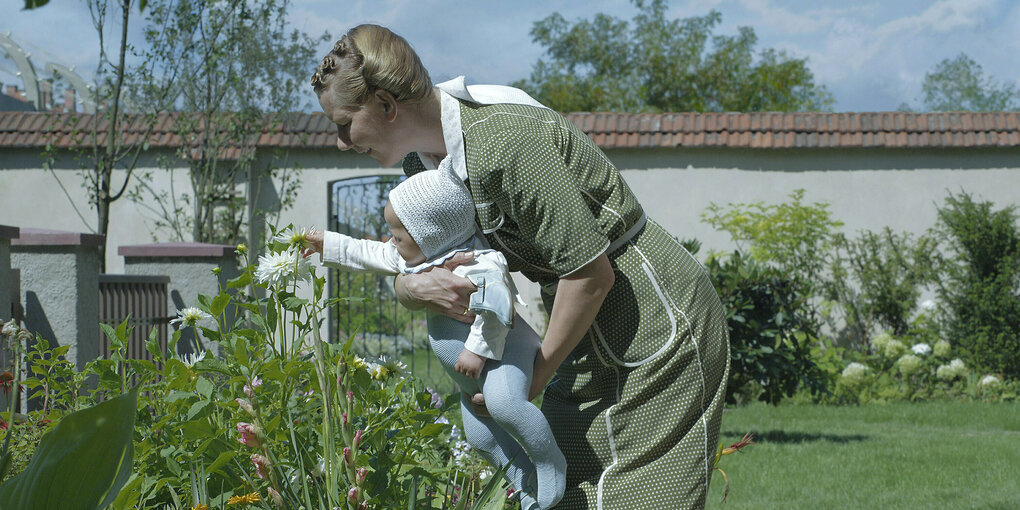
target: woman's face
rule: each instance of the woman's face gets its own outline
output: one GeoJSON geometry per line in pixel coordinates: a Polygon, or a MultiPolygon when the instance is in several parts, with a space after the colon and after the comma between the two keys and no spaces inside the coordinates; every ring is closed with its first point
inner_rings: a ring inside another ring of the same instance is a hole
{"type": "Polygon", "coordinates": [[[402,151],[392,135],[391,125],[395,115],[396,103],[386,91],[378,91],[372,94],[363,106],[336,105],[328,87],[318,98],[324,113],[338,127],[337,148],[343,151],[352,149],[360,154],[367,154],[384,167],[392,166],[401,161],[408,151],[402,151]]]}

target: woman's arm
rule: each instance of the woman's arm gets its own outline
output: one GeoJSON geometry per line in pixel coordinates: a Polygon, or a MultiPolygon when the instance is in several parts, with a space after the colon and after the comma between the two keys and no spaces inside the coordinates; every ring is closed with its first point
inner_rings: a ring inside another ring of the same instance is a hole
{"type": "Polygon", "coordinates": [[[528,399],[533,399],[541,393],[559,366],[567,356],[578,344],[592,324],[605,298],[615,282],[615,274],[607,256],[604,252],[594,260],[566,277],[561,278],[558,283],[554,303],[546,333],[535,359],[534,372],[528,399]]]}
{"type": "Polygon", "coordinates": [[[429,308],[435,312],[468,324],[472,324],[476,315],[468,310],[470,295],[478,289],[469,279],[455,275],[451,270],[472,260],[473,255],[467,251],[455,255],[441,266],[422,273],[397,275],[394,286],[398,301],[406,308],[413,309],[429,308]]]}

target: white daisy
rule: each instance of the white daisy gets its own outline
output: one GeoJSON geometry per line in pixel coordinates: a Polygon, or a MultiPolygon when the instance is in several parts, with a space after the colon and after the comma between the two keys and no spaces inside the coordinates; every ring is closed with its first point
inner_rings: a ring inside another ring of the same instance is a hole
{"type": "Polygon", "coordinates": [[[299,255],[296,249],[288,249],[284,251],[266,254],[259,257],[259,263],[255,275],[260,283],[268,282],[272,285],[283,283],[292,278],[305,279],[310,276],[310,266],[307,260],[299,255]]]}
{"type": "Polygon", "coordinates": [[[274,241],[287,245],[289,247],[297,247],[302,248],[306,247],[307,239],[307,235],[312,231],[314,227],[302,229],[291,227],[279,233],[278,235],[274,237],[274,241]]]}
{"type": "Polygon", "coordinates": [[[171,324],[194,327],[199,323],[213,318],[211,315],[196,307],[189,307],[183,309],[178,312],[178,317],[170,321],[171,324]]]}
{"type": "Polygon", "coordinates": [[[206,355],[206,351],[203,350],[199,353],[190,353],[186,355],[181,360],[187,367],[191,368],[195,363],[204,359],[206,355]]]}

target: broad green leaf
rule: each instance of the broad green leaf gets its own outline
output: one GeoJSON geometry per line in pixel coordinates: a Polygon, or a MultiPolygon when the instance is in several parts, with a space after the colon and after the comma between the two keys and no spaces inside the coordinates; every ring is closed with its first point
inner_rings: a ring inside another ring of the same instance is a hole
{"type": "Polygon", "coordinates": [[[203,399],[193,404],[188,411],[186,419],[190,420],[200,413],[202,410],[210,404],[210,400],[203,399]]]}
{"type": "Polygon", "coordinates": [[[109,340],[111,345],[112,350],[113,349],[123,348],[123,343],[118,337],[116,330],[112,327],[104,323],[100,323],[101,328],[109,340]]]}
{"type": "Polygon", "coordinates": [[[244,272],[236,278],[232,279],[227,282],[227,288],[239,288],[247,286],[251,283],[251,274],[248,272],[244,272]]]}
{"type": "Polygon", "coordinates": [[[196,382],[196,389],[199,394],[207,399],[211,397],[214,387],[213,383],[206,378],[199,376],[196,382]]]}
{"type": "Polygon", "coordinates": [[[214,472],[230,462],[233,458],[233,452],[228,451],[220,454],[213,463],[209,465],[206,471],[210,473],[214,472]]]}
{"type": "Polygon", "coordinates": [[[131,475],[133,458],[132,436],[135,419],[138,392],[137,388],[125,394],[65,417],[52,431],[43,437],[27,468],[21,473],[0,486],[0,508],[5,510],[42,509],[52,510],[91,509],[102,510],[112,503],[131,475]]]}
{"type": "Polygon", "coordinates": [[[222,315],[226,307],[229,303],[231,299],[230,295],[222,291],[219,295],[214,298],[210,306],[211,314],[215,317],[222,315]]]}

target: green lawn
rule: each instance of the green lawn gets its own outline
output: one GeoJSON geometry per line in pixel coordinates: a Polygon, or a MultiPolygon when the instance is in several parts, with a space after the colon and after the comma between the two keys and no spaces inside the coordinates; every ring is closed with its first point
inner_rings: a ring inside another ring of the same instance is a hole
{"type": "Polygon", "coordinates": [[[1020,404],[939,402],[914,404],[904,403],[850,407],[795,405],[772,407],[759,404],[727,410],[723,416],[722,441],[728,446],[746,432],[753,432],[758,443],[736,454],[724,457],[720,464],[730,478],[730,497],[721,504],[724,482],[721,476],[714,475],[707,508],[713,509],[924,509],[1020,509],[1020,404]]]}

